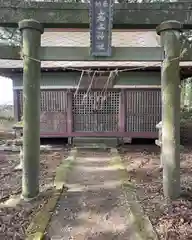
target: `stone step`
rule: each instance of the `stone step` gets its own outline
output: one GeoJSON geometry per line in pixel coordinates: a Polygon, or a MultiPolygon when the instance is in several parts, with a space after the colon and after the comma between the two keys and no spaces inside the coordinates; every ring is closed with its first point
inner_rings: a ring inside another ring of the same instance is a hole
{"type": "Polygon", "coordinates": [[[118,144],[118,139],[116,138],[105,138],[87,137],[74,137],[73,140],[73,144],[75,147],[88,148],[101,148],[112,147],[116,147],[118,144]]]}
{"type": "Polygon", "coordinates": [[[110,146],[106,147],[108,146],[106,144],[102,144],[101,142],[101,144],[97,143],[99,144],[95,143],[90,144],[92,143],[81,143],[83,144],[79,143],[77,144],[72,145],[77,148],[84,149],[106,149],[110,146]]]}

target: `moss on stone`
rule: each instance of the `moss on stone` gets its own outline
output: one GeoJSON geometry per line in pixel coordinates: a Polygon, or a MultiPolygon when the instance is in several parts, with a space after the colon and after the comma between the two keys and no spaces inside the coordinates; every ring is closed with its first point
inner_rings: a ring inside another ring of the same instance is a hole
{"type": "Polygon", "coordinates": [[[129,178],[129,174],[125,166],[122,162],[121,158],[117,150],[118,149],[111,149],[112,159],[111,164],[116,163],[113,165],[114,167],[118,166],[118,169],[123,169],[120,173],[120,175],[122,183],[122,189],[126,199],[127,209],[127,215],[128,223],[133,227],[134,231],[134,239],[137,240],[158,240],[158,237],[154,230],[152,225],[148,217],[145,215],[141,205],[139,203],[136,193],[136,188],[134,184],[128,180],[129,178]]]}
{"type": "Polygon", "coordinates": [[[76,159],[77,151],[76,149],[72,149],[71,152],[70,156],[66,159],[64,159],[58,167],[56,171],[56,175],[55,177],[54,184],[55,188],[53,189],[53,193],[49,200],[45,204],[41,209],[34,217],[31,222],[26,231],[26,240],[39,240],[43,239],[44,233],[51,218],[53,212],[59,199],[61,194],[65,193],[67,191],[67,187],[66,189],[64,188],[67,177],[69,172],[72,168],[75,160],[76,159]]]}

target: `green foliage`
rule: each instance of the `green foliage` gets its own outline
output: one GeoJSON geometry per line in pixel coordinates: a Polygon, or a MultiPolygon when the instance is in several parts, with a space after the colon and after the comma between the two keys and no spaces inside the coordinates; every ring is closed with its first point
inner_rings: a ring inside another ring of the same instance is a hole
{"type": "Polygon", "coordinates": [[[16,125],[15,123],[13,127],[16,128],[21,128],[19,127],[23,128],[23,121],[20,121],[16,123],[16,125]]]}
{"type": "Polygon", "coordinates": [[[0,28],[0,44],[3,45],[14,45],[19,46],[21,43],[21,35],[20,31],[16,28],[11,28],[5,27],[7,28],[1,27],[0,28]]]}
{"type": "Polygon", "coordinates": [[[184,112],[190,111],[191,108],[192,110],[192,78],[190,77],[187,78],[183,80],[182,79],[181,88],[181,107],[182,107],[184,112]]]}
{"type": "Polygon", "coordinates": [[[192,121],[192,109],[188,110],[189,109],[182,109],[181,114],[181,118],[184,119],[191,119],[192,121]]]}
{"type": "Polygon", "coordinates": [[[181,125],[183,125],[188,124],[192,122],[192,109],[189,109],[184,107],[181,111],[181,125]]]}
{"type": "Polygon", "coordinates": [[[20,121],[16,123],[15,123],[13,127],[16,128],[23,128],[23,115],[21,118],[21,121],[20,121]]]}

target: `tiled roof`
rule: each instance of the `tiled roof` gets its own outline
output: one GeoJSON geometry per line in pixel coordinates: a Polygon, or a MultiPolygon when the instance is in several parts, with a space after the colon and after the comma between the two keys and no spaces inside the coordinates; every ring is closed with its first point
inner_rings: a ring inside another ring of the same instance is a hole
{"type": "MultiPolygon", "coordinates": [[[[41,46],[73,46],[82,47],[89,46],[89,40],[90,36],[89,34],[89,30],[74,30],[68,29],[64,31],[63,29],[46,29],[42,37],[41,46]]],[[[112,36],[112,45],[118,47],[155,47],[159,46],[159,38],[155,31],[147,30],[136,31],[114,30],[112,36]]],[[[159,66],[162,64],[159,62],[99,62],[80,62],[52,61],[43,61],[41,64],[42,68],[52,68],[89,67],[93,66],[96,67],[134,67],[141,66],[146,67],[159,66]]],[[[14,68],[23,68],[23,63],[19,60],[0,60],[0,64],[1,68],[13,69],[14,68]]],[[[184,62],[180,65],[188,66],[190,64],[184,62]]]]}

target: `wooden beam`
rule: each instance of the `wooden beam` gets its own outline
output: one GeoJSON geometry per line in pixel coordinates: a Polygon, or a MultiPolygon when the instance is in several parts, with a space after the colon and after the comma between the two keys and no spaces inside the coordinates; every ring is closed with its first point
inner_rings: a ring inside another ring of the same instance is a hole
{"type": "Polygon", "coordinates": [[[94,57],[90,56],[90,48],[88,47],[42,47],[41,50],[41,60],[46,61],[158,61],[162,60],[163,54],[162,49],[157,47],[124,47],[113,47],[112,50],[112,56],[110,57],[94,57]]]}
{"type": "MultiPolygon", "coordinates": [[[[0,0],[0,26],[17,27],[19,21],[27,18],[31,18],[35,19],[44,24],[45,29],[46,28],[68,27],[75,28],[89,28],[89,22],[88,5],[84,3],[72,3],[50,2],[43,2],[16,0],[0,0]]],[[[114,11],[114,28],[118,28],[153,29],[164,20],[175,20],[179,21],[183,23],[185,28],[192,28],[191,7],[191,1],[188,2],[164,3],[129,3],[115,4],[114,11]]]]}
{"type": "Polygon", "coordinates": [[[21,48],[17,46],[8,46],[0,45],[0,59],[5,59],[16,60],[20,60],[21,58],[21,53],[20,55],[21,49],[21,48]]]}
{"type": "MultiPolygon", "coordinates": [[[[90,47],[57,47],[41,47],[40,52],[40,60],[43,61],[134,61],[145,62],[150,61],[148,62],[155,61],[163,61],[163,49],[160,47],[112,47],[112,57],[94,57],[90,56],[90,47]]],[[[0,59],[21,60],[21,51],[20,47],[10,46],[0,46],[0,59]]],[[[192,49],[189,47],[185,54],[181,59],[181,61],[192,61],[192,49]]]]}
{"type": "MultiPolygon", "coordinates": [[[[113,47],[112,50],[113,53],[111,57],[94,57],[90,56],[89,51],[89,47],[41,47],[40,52],[40,60],[43,61],[138,61],[142,62],[143,61],[147,62],[156,61],[162,61],[163,57],[163,52],[162,48],[158,47],[113,47]]],[[[0,46],[0,59],[21,60],[21,51],[20,47],[14,46],[0,46]]],[[[192,61],[192,49],[190,47],[180,60],[183,61],[192,61]]]]}
{"type": "MultiPolygon", "coordinates": [[[[112,48],[112,53],[113,53],[111,57],[92,57],[89,52],[90,48],[88,47],[41,47],[40,52],[40,60],[45,61],[158,61],[162,60],[162,49],[157,47],[152,48],[148,47],[120,47],[112,48]]],[[[0,59],[10,59],[21,60],[20,53],[20,47],[6,46],[0,46],[0,59]]]]}

